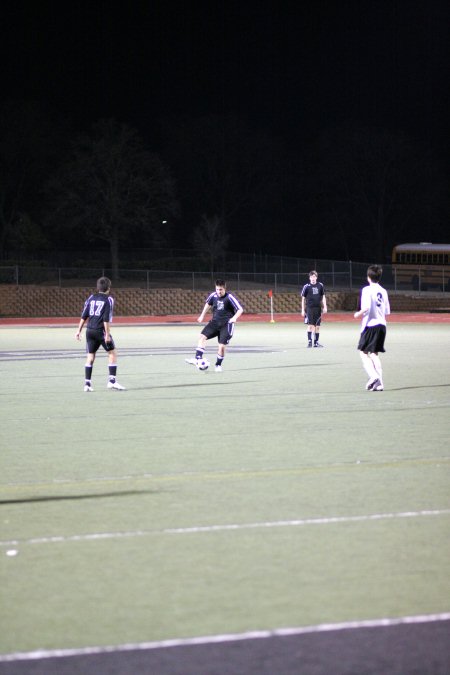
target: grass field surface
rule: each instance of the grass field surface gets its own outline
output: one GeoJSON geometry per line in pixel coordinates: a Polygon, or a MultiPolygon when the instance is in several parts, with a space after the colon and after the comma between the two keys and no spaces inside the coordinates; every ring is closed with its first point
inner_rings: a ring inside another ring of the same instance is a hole
{"type": "MultiPolygon", "coordinates": [[[[306,349],[305,328],[299,323],[239,323],[221,372],[201,372],[183,361],[192,355],[199,329],[195,325],[115,326],[113,332],[119,355],[118,379],[127,391],[107,391],[107,359],[99,353],[93,371],[93,393],[84,393],[84,344],[75,342],[75,327],[9,327],[0,329],[1,415],[0,495],[1,509],[0,562],[1,586],[0,655],[142,643],[424,615],[444,615],[450,611],[450,462],[449,441],[450,383],[448,362],[450,339],[449,325],[390,324],[383,359],[385,392],[365,392],[366,377],[356,349],[359,323],[325,323],[320,337],[325,349],[306,349]]],[[[210,344],[207,355],[214,364],[216,344],[210,344]]]]}

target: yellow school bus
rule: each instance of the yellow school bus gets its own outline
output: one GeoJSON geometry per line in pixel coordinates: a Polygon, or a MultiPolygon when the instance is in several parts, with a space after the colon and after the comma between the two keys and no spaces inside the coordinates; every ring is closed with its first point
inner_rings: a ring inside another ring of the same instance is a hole
{"type": "Polygon", "coordinates": [[[404,285],[411,287],[416,290],[427,290],[433,287],[442,290],[450,290],[450,244],[435,244],[428,242],[408,243],[396,245],[392,252],[392,269],[396,287],[404,285]]]}

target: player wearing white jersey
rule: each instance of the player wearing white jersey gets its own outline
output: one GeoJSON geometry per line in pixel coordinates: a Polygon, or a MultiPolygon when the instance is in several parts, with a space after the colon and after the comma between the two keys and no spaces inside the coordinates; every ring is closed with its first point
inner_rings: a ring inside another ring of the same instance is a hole
{"type": "Polygon", "coordinates": [[[390,306],[387,291],[379,284],[382,274],[382,267],[378,265],[369,265],[367,272],[367,279],[370,284],[362,289],[361,298],[361,309],[354,313],[354,318],[362,317],[361,326],[361,332],[358,347],[364,368],[369,378],[365,388],[370,391],[383,391],[384,387],[382,373],[381,361],[378,354],[385,351],[384,346],[386,334],[386,316],[390,314],[390,306]]]}

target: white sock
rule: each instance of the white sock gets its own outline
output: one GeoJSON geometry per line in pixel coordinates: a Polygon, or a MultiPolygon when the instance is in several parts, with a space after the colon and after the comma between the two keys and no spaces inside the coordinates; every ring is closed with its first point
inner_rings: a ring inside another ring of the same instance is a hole
{"type": "Polygon", "coordinates": [[[378,372],[375,368],[373,361],[369,355],[361,351],[360,353],[363,366],[370,380],[379,378],[378,372]]]}
{"type": "Polygon", "coordinates": [[[374,369],[376,372],[377,376],[381,383],[383,382],[382,377],[382,370],[381,361],[378,355],[373,353],[370,356],[374,369]]]}

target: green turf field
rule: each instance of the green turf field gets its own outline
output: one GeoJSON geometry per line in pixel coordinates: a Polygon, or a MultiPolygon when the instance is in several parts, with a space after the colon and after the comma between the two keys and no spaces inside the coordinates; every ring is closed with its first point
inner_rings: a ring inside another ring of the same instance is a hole
{"type": "Polygon", "coordinates": [[[84,393],[84,344],[74,341],[75,328],[4,328],[0,330],[1,413],[0,444],[0,564],[1,586],[0,653],[130,643],[288,627],[449,612],[450,608],[450,443],[449,325],[390,324],[383,357],[385,392],[365,392],[366,379],[356,348],[359,327],[357,323],[325,323],[321,339],[327,348],[308,350],[302,324],[239,324],[221,373],[199,371],[183,362],[192,355],[199,327],[186,325],[115,327],[113,333],[119,352],[118,379],[128,391],[108,391],[106,357],[100,353],[93,369],[94,393],[84,393]]]}

